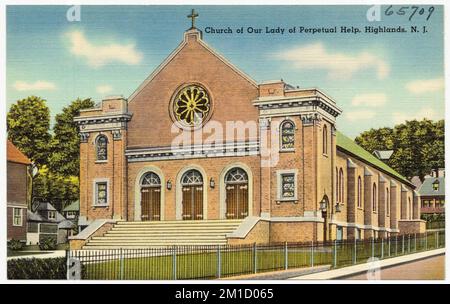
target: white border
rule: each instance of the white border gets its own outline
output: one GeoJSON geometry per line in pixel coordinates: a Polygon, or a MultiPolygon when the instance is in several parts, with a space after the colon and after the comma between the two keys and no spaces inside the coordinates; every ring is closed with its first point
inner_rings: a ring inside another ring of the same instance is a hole
{"type": "MultiPolygon", "coordinates": [[[[0,79],[3,85],[3,90],[0,90],[0,98],[6,101],[6,52],[3,52],[6,48],[6,5],[22,4],[35,5],[41,4],[64,5],[84,4],[88,5],[111,4],[117,5],[117,1],[109,0],[49,0],[45,1],[19,0],[14,1],[10,0],[6,0],[0,3],[0,33],[1,37],[0,42],[0,46],[2,50],[0,58],[0,79]]],[[[98,283],[121,284],[133,283],[136,284],[159,284],[163,283],[168,284],[199,283],[199,281],[189,280],[167,281],[56,281],[47,280],[39,281],[22,280],[10,281],[6,280],[6,246],[1,246],[0,253],[0,282],[9,284],[16,283],[32,284],[41,283],[64,284],[70,283],[75,284],[94,284],[98,283]]],[[[286,4],[297,5],[335,5],[339,4],[368,5],[383,5],[405,4],[400,1],[376,0],[367,1],[355,0],[348,0],[344,1],[334,0],[320,2],[297,0],[285,0],[281,1],[269,0],[246,0],[246,5],[270,4],[277,5],[286,4]]],[[[392,284],[416,283],[429,284],[442,284],[450,282],[446,268],[446,279],[443,281],[432,281],[406,280],[388,281],[384,280],[374,281],[345,281],[341,280],[331,281],[319,281],[323,284],[366,284],[370,283],[379,284],[391,283],[392,284]]],[[[242,0],[217,1],[207,0],[190,1],[192,5],[243,5],[242,0]]],[[[136,4],[146,5],[151,4],[171,4],[186,5],[182,0],[171,0],[167,1],[157,0],[148,1],[138,0],[128,0],[127,5],[136,4]]],[[[450,22],[445,22],[450,15],[445,7],[444,10],[444,50],[450,50],[450,22]]],[[[299,284],[299,282],[291,281],[267,280],[246,280],[245,284],[299,284]]],[[[423,5],[443,5],[447,2],[443,0],[416,0],[411,3],[423,5]]],[[[244,281],[218,280],[220,281],[200,281],[204,284],[240,284],[244,281]]],[[[3,231],[6,231],[6,208],[0,208],[0,219],[3,224],[3,231]]],[[[2,142],[6,145],[6,123],[0,124],[0,134],[2,142]]],[[[447,139],[446,144],[445,167],[449,167],[450,161],[450,151],[447,139]]],[[[445,84],[448,89],[450,83],[450,70],[444,67],[445,79],[445,84]]],[[[1,108],[2,121],[6,121],[6,108],[4,104],[1,108]]],[[[0,244],[6,244],[6,233],[0,233],[0,244]]],[[[1,185],[6,189],[6,174],[0,176],[1,185]]],[[[450,58],[450,53],[443,50],[444,54],[444,62],[449,62],[450,58]]],[[[1,159],[6,160],[6,148],[4,147],[0,152],[1,159]]],[[[303,284],[317,284],[317,281],[310,280],[300,282],[303,284]]],[[[6,203],[6,191],[0,191],[2,200],[6,203]]],[[[447,89],[445,93],[445,99],[450,101],[450,90],[447,89]]],[[[6,161],[0,163],[0,167],[6,173],[6,161]]],[[[450,257],[446,249],[446,265],[450,265],[450,257]]],[[[450,127],[448,123],[445,126],[445,133],[450,135],[450,127]]],[[[450,118],[449,111],[446,106],[445,117],[446,121],[450,118]]],[[[446,189],[450,189],[450,179],[446,180],[446,189]]],[[[446,243],[449,244],[450,238],[450,234],[446,233],[446,243]]],[[[446,216],[447,228],[450,215],[447,212],[446,216]]]]}

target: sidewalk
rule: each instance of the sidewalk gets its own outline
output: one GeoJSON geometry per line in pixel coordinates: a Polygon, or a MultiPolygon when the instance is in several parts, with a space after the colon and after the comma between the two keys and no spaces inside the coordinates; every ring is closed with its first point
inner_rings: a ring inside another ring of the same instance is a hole
{"type": "Polygon", "coordinates": [[[374,267],[379,268],[384,268],[388,267],[402,264],[422,259],[439,255],[445,254],[445,248],[437,249],[418,253],[410,254],[402,256],[380,260],[374,263],[368,263],[351,266],[346,267],[327,271],[300,276],[289,278],[289,280],[325,280],[338,279],[344,277],[366,272],[370,270],[374,270],[374,267]]]}
{"type": "Polygon", "coordinates": [[[39,254],[22,255],[18,256],[13,256],[7,257],[7,260],[20,259],[25,259],[36,258],[40,259],[53,258],[65,257],[66,253],[65,254],[65,250],[57,250],[49,253],[39,254]]]}

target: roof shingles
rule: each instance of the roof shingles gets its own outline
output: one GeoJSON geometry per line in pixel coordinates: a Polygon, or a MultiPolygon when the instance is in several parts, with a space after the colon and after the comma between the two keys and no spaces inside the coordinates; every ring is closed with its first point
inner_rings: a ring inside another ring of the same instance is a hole
{"type": "Polygon", "coordinates": [[[16,147],[13,143],[8,140],[7,141],[7,159],[8,161],[18,163],[27,165],[31,164],[31,161],[16,147]]]}
{"type": "Polygon", "coordinates": [[[387,165],[372,154],[358,145],[351,139],[341,133],[337,131],[337,144],[338,148],[339,148],[361,160],[390,175],[404,183],[414,188],[416,187],[405,177],[387,165]]]}

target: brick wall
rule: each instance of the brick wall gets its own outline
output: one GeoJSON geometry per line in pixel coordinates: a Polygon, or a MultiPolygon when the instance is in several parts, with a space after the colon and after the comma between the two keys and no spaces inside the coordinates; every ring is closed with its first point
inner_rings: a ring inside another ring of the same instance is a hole
{"type": "Polygon", "coordinates": [[[27,209],[25,208],[21,208],[22,210],[22,225],[20,226],[14,226],[13,223],[13,207],[8,207],[7,210],[7,239],[10,240],[12,239],[17,240],[26,241],[27,237],[26,238],[27,228],[27,209]]]}

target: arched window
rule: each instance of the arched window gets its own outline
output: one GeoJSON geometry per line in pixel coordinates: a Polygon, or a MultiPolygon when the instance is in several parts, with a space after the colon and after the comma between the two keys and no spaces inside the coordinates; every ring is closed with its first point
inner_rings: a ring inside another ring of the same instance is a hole
{"type": "Polygon", "coordinates": [[[323,154],[328,154],[328,136],[327,127],[328,126],[324,125],[323,130],[323,154]]]}
{"type": "Polygon", "coordinates": [[[159,176],[153,172],[149,172],[145,174],[145,175],[142,179],[141,186],[161,186],[161,182],[159,176]]]}
{"type": "Polygon", "coordinates": [[[203,185],[203,178],[200,172],[196,170],[192,169],[194,170],[190,170],[184,174],[181,180],[181,184],[184,185],[203,185]]]}
{"type": "Polygon", "coordinates": [[[373,184],[372,195],[372,206],[373,212],[376,212],[377,210],[377,187],[375,183],[373,184]]]}
{"type": "Polygon", "coordinates": [[[390,214],[390,193],[389,188],[386,188],[386,213],[388,217],[390,214]]]}
{"type": "Polygon", "coordinates": [[[361,199],[362,191],[362,183],[361,178],[362,177],[358,176],[357,193],[357,205],[360,209],[362,206],[362,197],[361,199]]]}
{"type": "Polygon", "coordinates": [[[108,140],[106,136],[104,135],[99,135],[96,140],[96,160],[101,161],[107,160],[107,148],[108,140]]]}
{"type": "Polygon", "coordinates": [[[412,219],[413,215],[412,217],[413,210],[412,212],[412,206],[411,199],[409,196],[408,201],[409,215],[409,219],[412,219]]]}
{"type": "Polygon", "coordinates": [[[340,195],[339,200],[342,204],[344,201],[344,176],[342,168],[341,168],[339,172],[339,188],[340,186],[339,195],[340,195]]]}
{"type": "Polygon", "coordinates": [[[225,182],[226,184],[239,183],[247,183],[248,179],[247,173],[242,169],[238,167],[236,167],[228,171],[227,175],[226,173],[225,182]]]}
{"type": "Polygon", "coordinates": [[[281,128],[281,150],[290,150],[294,149],[294,143],[295,141],[294,136],[295,130],[295,126],[293,122],[289,120],[287,120],[282,123],[281,128]]]}
{"type": "Polygon", "coordinates": [[[336,202],[340,201],[339,200],[339,179],[338,168],[336,167],[335,181],[336,185],[335,184],[336,191],[335,189],[336,195],[336,202]]]}

